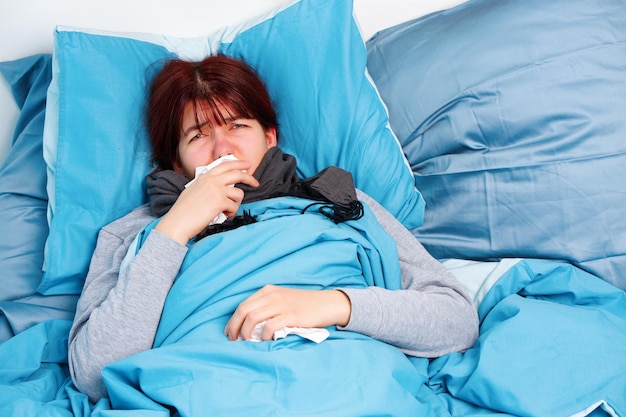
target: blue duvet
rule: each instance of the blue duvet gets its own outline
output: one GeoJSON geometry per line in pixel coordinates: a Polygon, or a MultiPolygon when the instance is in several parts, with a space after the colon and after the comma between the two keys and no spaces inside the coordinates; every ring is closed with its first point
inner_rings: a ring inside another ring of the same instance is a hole
{"type": "Polygon", "coordinates": [[[114,364],[103,371],[113,407],[118,409],[139,410],[175,410],[183,416],[214,415],[308,415],[349,416],[382,415],[415,416],[423,408],[414,395],[425,380],[406,356],[394,347],[356,333],[330,329],[330,338],[318,344],[294,335],[273,342],[228,341],[223,332],[225,324],[241,301],[267,284],[313,289],[341,287],[362,287],[374,285],[395,289],[400,289],[400,273],[394,241],[379,226],[369,210],[364,218],[336,225],[318,212],[315,206],[302,215],[301,211],[312,201],[288,197],[241,206],[258,217],[258,222],[229,232],[212,235],[191,246],[175,282],[167,298],[153,349],[114,364]]]}
{"type": "Polygon", "coordinates": [[[486,409],[522,416],[569,416],[595,405],[600,405],[614,415],[626,416],[626,293],[602,280],[569,264],[542,260],[524,260],[514,266],[493,287],[479,306],[481,329],[479,340],[474,347],[463,354],[451,354],[433,361],[430,366],[429,385],[447,404],[453,415],[483,415],[486,409]]]}
{"type": "Polygon", "coordinates": [[[154,349],[110,365],[103,372],[111,397],[92,405],[69,381],[66,362],[69,320],[53,319],[35,326],[0,344],[0,416],[101,416],[238,415],[427,416],[431,417],[503,415],[539,416],[602,415],[626,416],[626,293],[569,264],[542,260],[522,260],[502,276],[478,307],[482,328],[477,344],[465,353],[450,354],[432,361],[406,357],[395,348],[361,335],[330,328],[330,337],[320,345],[294,335],[273,342],[228,342],[222,332],[225,323],[237,304],[266,283],[312,288],[377,285],[400,288],[398,263],[386,261],[396,256],[393,241],[377,227],[369,211],[364,219],[336,227],[327,219],[315,213],[300,215],[301,201],[284,197],[268,211],[262,203],[246,207],[259,216],[259,223],[204,239],[191,248],[166,302],[154,349]]]}

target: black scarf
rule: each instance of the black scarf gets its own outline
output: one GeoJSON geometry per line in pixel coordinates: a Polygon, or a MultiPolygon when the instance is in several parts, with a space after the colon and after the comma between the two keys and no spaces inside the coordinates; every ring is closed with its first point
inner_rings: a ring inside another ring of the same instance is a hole
{"type": "MultiPolygon", "coordinates": [[[[259,187],[251,187],[245,184],[234,185],[245,192],[243,203],[252,202],[276,197],[287,196],[299,197],[316,201],[304,209],[303,212],[312,207],[317,207],[318,211],[336,223],[362,218],[363,212],[363,205],[357,198],[352,177],[349,172],[333,166],[329,167],[312,177],[303,180],[299,178],[296,172],[296,161],[294,157],[284,153],[277,147],[272,147],[266,154],[253,175],[260,183],[259,187]]],[[[158,217],[167,213],[185,187],[189,179],[173,170],[163,170],[147,175],[147,188],[152,210],[158,217]]],[[[223,223],[208,226],[198,237],[198,239],[217,232],[233,229],[257,221],[245,211],[243,215],[230,218],[223,223]]]]}

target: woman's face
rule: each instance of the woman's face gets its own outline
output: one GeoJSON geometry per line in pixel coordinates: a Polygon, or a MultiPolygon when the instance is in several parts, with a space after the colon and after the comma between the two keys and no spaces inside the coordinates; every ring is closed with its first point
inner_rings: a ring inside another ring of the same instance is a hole
{"type": "Polygon", "coordinates": [[[227,123],[219,124],[209,118],[211,113],[200,104],[187,103],[183,113],[182,129],[178,146],[179,160],[174,163],[174,169],[178,172],[191,179],[195,177],[195,168],[207,165],[222,156],[233,154],[237,159],[249,161],[252,165],[246,172],[253,174],[269,148],[276,146],[276,132],[273,127],[265,131],[256,119],[230,118],[228,110],[221,110],[227,123]]]}

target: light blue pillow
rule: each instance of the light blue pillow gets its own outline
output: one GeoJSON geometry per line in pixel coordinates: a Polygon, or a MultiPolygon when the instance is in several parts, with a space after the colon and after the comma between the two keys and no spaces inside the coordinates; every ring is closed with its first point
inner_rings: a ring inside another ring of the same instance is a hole
{"type": "MultiPolygon", "coordinates": [[[[144,177],[149,171],[150,150],[143,126],[141,113],[149,71],[158,67],[152,63],[172,56],[164,47],[127,38],[99,35],[70,31],[60,31],[56,33],[54,59],[59,71],[54,73],[52,88],[58,88],[58,124],[55,166],[48,167],[48,175],[55,183],[47,191],[53,195],[49,209],[50,230],[46,246],[44,272],[38,291],[46,295],[80,293],[99,230],[105,224],[124,215],[145,201],[144,177]]],[[[49,113],[46,117],[45,148],[55,147],[50,142],[48,123],[49,113]]]]}
{"type": "Polygon", "coordinates": [[[158,68],[161,61],[175,54],[196,58],[218,52],[244,59],[254,67],[266,82],[279,114],[281,145],[285,151],[296,155],[301,175],[310,176],[328,165],[337,165],[352,172],[357,186],[376,199],[410,229],[423,223],[424,201],[415,187],[411,171],[398,142],[389,127],[386,110],[366,72],[366,50],[352,12],[352,2],[329,0],[301,0],[260,22],[252,22],[239,29],[233,28],[203,39],[180,39],[144,36],[142,41],[115,34],[99,34],[73,30],[57,30],[55,60],[57,64],[49,98],[58,97],[58,107],[50,100],[50,122],[46,122],[46,148],[51,180],[50,235],[47,247],[45,273],[38,291],[47,294],[80,292],[99,228],[145,201],[143,178],[148,171],[148,146],[141,118],[147,76],[158,68]]]}
{"type": "Polygon", "coordinates": [[[13,300],[32,295],[41,281],[44,247],[48,233],[48,226],[46,218],[47,199],[46,190],[46,169],[42,154],[42,142],[47,89],[51,79],[51,56],[48,54],[32,56],[9,62],[0,62],[0,72],[8,82],[20,111],[12,142],[12,146],[5,161],[0,167],[0,270],[1,279],[0,302],[13,300]]]}
{"type": "Polygon", "coordinates": [[[486,260],[503,257],[529,257],[567,260],[626,290],[626,185],[626,2],[619,0],[526,0],[472,0],[462,5],[384,30],[368,42],[368,69],[388,107],[391,126],[397,134],[415,174],[416,182],[426,201],[424,225],[413,232],[436,257],[486,260]]]}

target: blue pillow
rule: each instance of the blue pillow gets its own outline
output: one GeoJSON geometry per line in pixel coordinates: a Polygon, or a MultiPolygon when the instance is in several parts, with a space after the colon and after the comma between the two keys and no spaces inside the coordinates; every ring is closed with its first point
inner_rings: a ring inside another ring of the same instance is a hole
{"type": "Polygon", "coordinates": [[[51,55],[32,56],[14,61],[0,63],[0,72],[8,82],[20,111],[12,142],[12,146],[0,170],[0,269],[2,276],[0,301],[10,301],[34,294],[41,280],[44,248],[48,232],[47,218],[46,169],[42,154],[42,142],[45,110],[46,92],[51,79],[51,55]]]}
{"type": "Polygon", "coordinates": [[[172,56],[163,46],[125,38],[70,31],[56,32],[54,60],[58,70],[54,72],[52,90],[58,89],[58,111],[49,100],[44,145],[48,154],[55,152],[54,165],[48,163],[48,192],[51,197],[48,210],[50,229],[45,252],[44,273],[37,291],[43,294],[80,294],[82,286],[100,227],[124,215],[146,201],[144,179],[149,170],[150,149],[142,123],[141,114],[149,71],[157,68],[153,63],[172,56]],[[55,143],[51,143],[49,123],[56,126],[55,143]],[[58,114],[58,120],[50,122],[53,112],[58,114]]]}
{"type": "Polygon", "coordinates": [[[413,232],[436,257],[487,260],[505,257],[529,257],[567,260],[616,285],[626,289],[626,187],[626,2],[619,0],[552,0],[472,0],[462,5],[384,30],[368,41],[368,69],[389,109],[390,123],[398,137],[415,174],[416,184],[426,199],[424,225],[413,232]]]}
{"type": "Polygon", "coordinates": [[[337,165],[352,172],[357,186],[376,199],[409,228],[418,227],[423,221],[424,201],[415,187],[411,170],[398,142],[389,127],[386,110],[366,72],[366,50],[352,12],[352,2],[328,0],[300,0],[259,22],[251,22],[241,28],[224,30],[204,39],[155,38],[154,43],[147,34],[139,40],[120,35],[58,29],[56,35],[55,60],[57,64],[50,97],[58,97],[58,105],[51,100],[45,138],[51,179],[50,232],[46,254],[45,273],[38,290],[45,294],[80,293],[99,228],[145,201],[143,177],[148,171],[149,147],[142,125],[141,115],[147,77],[165,59],[177,54],[194,58],[218,52],[243,59],[256,69],[266,82],[279,114],[281,148],[296,156],[301,175],[310,176],[328,165],[337,165]]]}

